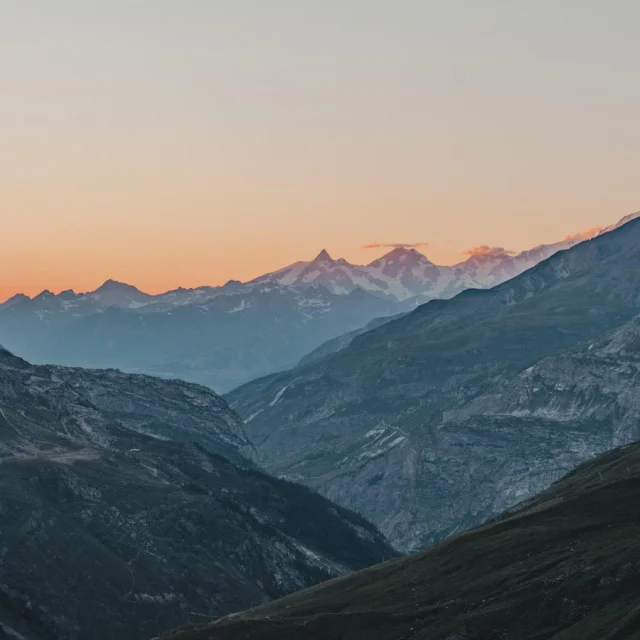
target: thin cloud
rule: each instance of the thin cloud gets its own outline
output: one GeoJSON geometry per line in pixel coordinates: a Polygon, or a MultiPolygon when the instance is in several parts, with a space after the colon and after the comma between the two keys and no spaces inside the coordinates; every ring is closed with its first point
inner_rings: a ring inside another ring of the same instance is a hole
{"type": "Polygon", "coordinates": [[[361,248],[366,249],[374,249],[389,248],[393,249],[402,248],[409,249],[413,248],[416,249],[422,247],[426,247],[430,244],[425,242],[409,243],[384,243],[374,242],[362,245],[361,248]]]}
{"type": "Polygon", "coordinates": [[[463,252],[463,255],[470,257],[481,257],[500,258],[515,255],[515,252],[506,249],[502,247],[494,247],[487,245],[479,245],[463,252]]]}
{"type": "Polygon", "coordinates": [[[564,238],[564,242],[579,242],[593,238],[601,232],[603,228],[597,227],[591,227],[583,231],[568,235],[564,238]]]}

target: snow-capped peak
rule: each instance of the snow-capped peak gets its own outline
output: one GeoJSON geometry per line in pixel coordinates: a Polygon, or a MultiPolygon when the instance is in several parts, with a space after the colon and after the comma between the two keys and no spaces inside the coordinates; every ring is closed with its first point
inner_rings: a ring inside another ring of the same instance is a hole
{"type": "Polygon", "coordinates": [[[416,297],[416,303],[429,299],[451,297],[467,288],[488,288],[514,277],[557,252],[599,235],[616,229],[640,216],[639,212],[624,217],[618,223],[602,228],[592,228],[566,237],[555,243],[540,246],[515,254],[502,248],[481,245],[468,252],[464,261],[452,266],[437,266],[413,246],[400,245],[366,265],[353,265],[343,258],[335,259],[324,248],[310,261],[300,261],[245,283],[232,279],[221,287],[204,286],[193,289],[180,288],[155,296],[142,292],[134,286],[111,279],[107,280],[97,290],[77,295],[71,289],[56,296],[46,289],[33,299],[19,294],[1,305],[5,309],[20,303],[27,304],[33,303],[35,307],[47,307],[61,302],[65,308],[74,308],[87,302],[92,306],[105,307],[112,306],[131,309],[146,307],[150,310],[161,311],[171,307],[202,303],[218,295],[249,293],[257,286],[306,287],[323,287],[333,294],[346,295],[358,289],[403,301],[416,297]]]}
{"type": "Polygon", "coordinates": [[[433,264],[428,259],[428,258],[414,248],[402,247],[397,247],[381,257],[371,262],[368,266],[376,268],[385,265],[401,263],[405,265],[433,264]]]}
{"type": "Polygon", "coordinates": [[[316,265],[323,264],[334,264],[334,261],[327,251],[323,248],[316,257],[311,263],[316,265]]]}
{"type": "Polygon", "coordinates": [[[130,291],[141,293],[139,289],[132,285],[114,280],[112,279],[108,279],[99,287],[92,293],[103,291],[113,290],[130,291]]]}
{"type": "Polygon", "coordinates": [[[412,248],[398,247],[370,264],[365,266],[354,265],[342,258],[334,260],[324,248],[311,262],[298,262],[278,271],[260,277],[253,282],[267,282],[287,286],[321,286],[338,295],[349,294],[358,288],[378,294],[402,300],[429,292],[439,275],[439,268],[432,264],[424,255],[412,248]]]}
{"type": "Polygon", "coordinates": [[[46,289],[45,289],[33,298],[34,301],[43,301],[48,299],[54,297],[54,295],[50,290],[46,289]]]}

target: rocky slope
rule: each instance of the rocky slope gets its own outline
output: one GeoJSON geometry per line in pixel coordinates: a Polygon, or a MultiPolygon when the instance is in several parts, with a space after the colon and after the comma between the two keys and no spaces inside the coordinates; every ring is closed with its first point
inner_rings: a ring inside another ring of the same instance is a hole
{"type": "Polygon", "coordinates": [[[640,638],[640,519],[636,506],[640,496],[640,445],[636,444],[610,452],[576,469],[545,492],[505,514],[496,521],[437,544],[423,552],[386,563],[316,587],[253,610],[227,617],[207,627],[178,630],[163,636],[163,640],[316,640],[505,640],[631,640],[640,638]]]}
{"type": "Polygon", "coordinates": [[[129,374],[116,370],[103,370],[47,366],[43,370],[65,382],[100,410],[130,429],[152,437],[199,445],[211,452],[224,457],[241,466],[247,466],[255,456],[255,451],[245,432],[243,422],[221,397],[208,388],[178,380],[168,380],[140,374],[129,374]]]}
{"type": "MultiPolygon", "coordinates": [[[[640,220],[633,220],[622,227],[557,254],[513,280],[488,291],[466,291],[450,301],[432,301],[413,312],[354,338],[346,348],[286,373],[255,381],[233,392],[227,399],[241,411],[262,463],[273,472],[310,485],[337,502],[358,510],[378,525],[399,549],[409,551],[476,523],[544,487],[586,457],[638,436],[634,403],[622,400],[635,394],[635,374],[639,361],[633,322],[616,335],[614,344],[624,344],[624,354],[600,359],[602,387],[596,391],[584,376],[595,364],[580,364],[571,349],[619,328],[640,312],[640,220]],[[557,397],[544,396],[532,365],[555,353],[558,362],[546,361],[547,389],[556,389],[557,397]],[[532,398],[529,414],[522,398],[532,398]]],[[[580,348],[594,359],[601,351],[595,342],[580,348]]]]}
{"type": "Polygon", "coordinates": [[[212,395],[181,384],[173,391],[170,383],[105,372],[64,371],[58,368],[36,367],[0,349],[0,636],[26,640],[139,639],[188,621],[207,619],[249,607],[357,568],[368,566],[394,554],[374,527],[360,517],[303,488],[239,466],[212,452],[221,443],[241,453],[245,445],[237,420],[221,401],[216,402],[212,395]],[[176,419],[179,412],[193,412],[197,441],[191,444],[176,419]],[[157,401],[169,410],[169,417],[156,419],[151,404],[157,401]],[[128,390],[122,401],[116,401],[119,389],[128,390]],[[163,395],[140,399],[148,390],[163,395]],[[86,391],[102,408],[87,400],[86,391]],[[178,407],[180,396],[185,396],[183,408],[178,407]]]}

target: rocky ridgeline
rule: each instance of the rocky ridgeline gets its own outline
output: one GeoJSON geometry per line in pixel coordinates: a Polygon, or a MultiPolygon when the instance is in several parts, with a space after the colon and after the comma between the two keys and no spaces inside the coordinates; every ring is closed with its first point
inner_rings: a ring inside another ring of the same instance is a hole
{"type": "Polygon", "coordinates": [[[451,300],[430,302],[411,313],[356,336],[291,370],[249,383],[226,397],[245,419],[248,436],[256,445],[260,462],[273,473],[308,484],[336,502],[357,510],[378,525],[399,550],[410,551],[476,524],[546,486],[587,457],[638,437],[637,372],[640,362],[635,314],[640,313],[640,220],[633,220],[617,229],[559,253],[512,280],[488,291],[469,290],[451,300]]]}

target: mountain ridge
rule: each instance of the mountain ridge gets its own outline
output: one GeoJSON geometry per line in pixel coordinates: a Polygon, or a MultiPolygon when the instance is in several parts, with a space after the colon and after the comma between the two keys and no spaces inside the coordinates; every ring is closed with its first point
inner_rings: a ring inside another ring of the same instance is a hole
{"type": "MultiPolygon", "coordinates": [[[[483,247],[488,251],[471,252],[465,260],[450,266],[436,265],[414,247],[398,246],[365,265],[352,264],[342,258],[333,259],[326,249],[322,249],[314,259],[308,262],[300,261],[254,278],[244,283],[234,280],[222,286],[202,286],[189,289],[181,287],[158,294],[147,294],[133,285],[111,279],[107,280],[94,290],[82,293],[67,290],[61,294],[73,295],[77,298],[99,300],[103,294],[112,294],[106,296],[106,304],[129,308],[159,303],[165,300],[181,298],[180,304],[194,302],[189,294],[200,300],[202,294],[209,296],[214,295],[230,283],[242,285],[265,282],[289,285],[313,284],[317,279],[304,280],[308,267],[323,265],[343,267],[358,271],[362,279],[357,283],[351,282],[349,290],[358,287],[367,289],[366,283],[375,285],[376,276],[381,277],[381,273],[371,273],[366,270],[405,260],[421,265],[434,267],[445,272],[451,271],[466,275],[468,279],[450,290],[443,289],[435,292],[435,297],[455,291],[453,295],[470,286],[484,288],[493,286],[516,275],[556,252],[573,246],[578,243],[608,232],[639,216],[640,211],[625,216],[616,223],[604,227],[594,228],[568,236],[562,240],[548,244],[544,244],[516,253],[500,249],[496,254],[490,246],[483,247]],[[482,263],[484,272],[477,280],[478,262],[482,263]]],[[[27,298],[31,300],[54,295],[51,291],[45,290],[32,298],[22,293],[18,293],[1,303],[0,307],[11,300],[27,298]]],[[[388,289],[388,283],[379,282],[370,289],[392,296],[388,289]]],[[[340,284],[332,282],[328,288],[334,293],[348,293],[340,284]]],[[[424,295],[427,290],[410,291],[414,295],[424,295]]],[[[410,297],[405,290],[399,300],[404,300],[410,297]]]]}
{"type": "Polygon", "coordinates": [[[436,265],[412,246],[399,246],[366,265],[353,265],[342,259],[334,260],[324,249],[312,262],[298,262],[271,273],[260,276],[252,281],[294,285],[321,283],[335,293],[345,293],[357,286],[384,295],[389,295],[401,301],[416,297],[420,303],[435,298],[451,298],[467,288],[490,288],[516,276],[557,252],[572,247],[579,243],[612,230],[639,216],[638,212],[626,216],[616,223],[607,227],[590,229],[567,237],[560,241],[515,253],[489,247],[479,247],[469,252],[467,259],[451,266],[436,265]]]}
{"type": "MultiPolygon", "coordinates": [[[[626,225],[552,256],[521,275],[490,290],[467,290],[451,300],[437,300],[352,338],[348,346],[291,371],[249,383],[227,395],[230,405],[239,410],[264,466],[272,472],[308,484],[340,504],[349,505],[372,519],[398,548],[408,551],[473,525],[548,484],[591,453],[597,453],[638,435],[637,430],[619,422],[597,425],[586,416],[575,424],[555,419],[521,416],[480,410],[471,403],[502,393],[517,376],[540,360],[617,330],[640,313],[640,220],[631,220],[626,225]]],[[[632,392],[634,379],[616,374],[621,391],[632,392]]],[[[629,350],[637,355],[630,367],[640,366],[640,353],[634,352],[633,331],[627,332],[629,350]]],[[[576,390],[575,403],[587,407],[589,399],[576,390]]],[[[556,368],[559,375],[570,376],[566,366],[556,368]]],[[[634,405],[620,405],[620,410],[635,411],[634,405]]],[[[561,376],[555,384],[569,384],[561,376]]]]}

